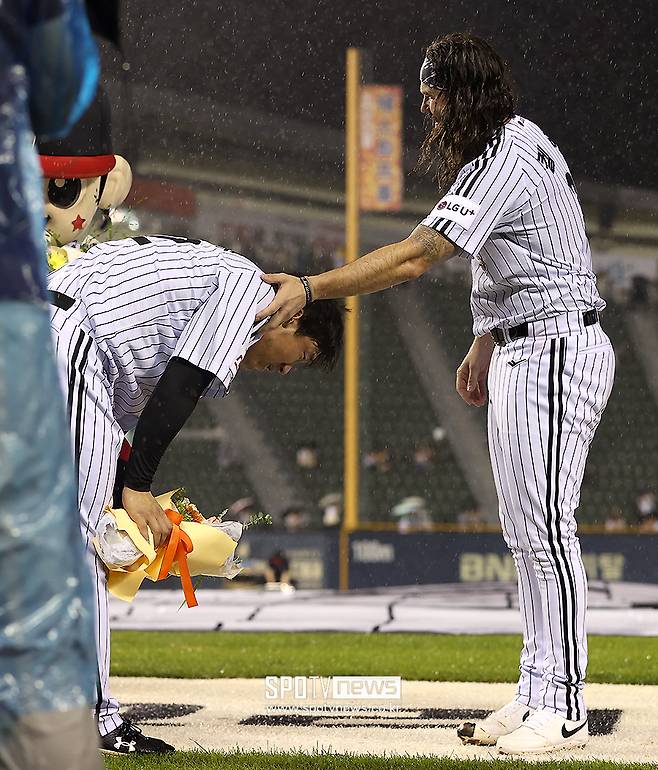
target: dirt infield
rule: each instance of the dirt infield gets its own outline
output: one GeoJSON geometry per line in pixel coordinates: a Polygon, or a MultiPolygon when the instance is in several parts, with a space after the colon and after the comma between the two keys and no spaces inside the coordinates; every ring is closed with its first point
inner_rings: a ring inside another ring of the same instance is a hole
{"type": "MultiPolygon", "coordinates": [[[[464,719],[474,719],[508,701],[513,693],[513,685],[480,683],[402,682],[400,699],[372,705],[373,701],[341,703],[319,700],[266,700],[265,682],[261,679],[229,679],[199,680],[117,677],[112,680],[113,690],[131,717],[136,719],[150,734],[166,739],[180,749],[230,750],[237,747],[246,750],[323,751],[389,755],[433,755],[460,758],[495,759],[496,751],[461,746],[453,729],[464,719]]],[[[658,686],[590,684],[586,696],[590,718],[591,740],[585,749],[559,754],[560,758],[611,760],[621,762],[658,762],[658,686]]]]}

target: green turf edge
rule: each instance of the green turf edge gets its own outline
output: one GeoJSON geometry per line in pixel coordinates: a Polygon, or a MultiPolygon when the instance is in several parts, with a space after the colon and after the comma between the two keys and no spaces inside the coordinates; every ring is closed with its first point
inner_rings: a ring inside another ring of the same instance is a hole
{"type": "Polygon", "coordinates": [[[293,753],[227,752],[179,752],[169,755],[129,757],[105,756],[105,766],[107,770],[217,770],[321,770],[475,770],[479,768],[490,768],[499,770],[591,770],[655,770],[656,764],[644,763],[621,764],[610,761],[580,760],[561,760],[557,759],[528,763],[521,759],[499,759],[492,751],[492,760],[466,759],[456,759],[452,757],[382,757],[367,755],[317,753],[313,754],[293,753]]]}
{"type": "MultiPolygon", "coordinates": [[[[112,675],[184,678],[260,678],[270,675],[326,676],[337,675],[396,675],[408,680],[449,681],[513,682],[517,681],[521,637],[513,635],[478,635],[306,633],[114,631],[112,635],[112,675]]],[[[590,636],[587,682],[658,685],[658,637],[590,636]]]]}

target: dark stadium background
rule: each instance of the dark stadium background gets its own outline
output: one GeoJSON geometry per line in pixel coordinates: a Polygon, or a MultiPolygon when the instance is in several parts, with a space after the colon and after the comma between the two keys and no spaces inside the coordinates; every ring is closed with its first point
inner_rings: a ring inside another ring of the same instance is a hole
{"type": "MultiPolygon", "coordinates": [[[[372,80],[404,85],[406,141],[413,145],[420,140],[422,123],[412,115],[418,107],[417,84],[421,49],[434,37],[445,32],[466,29],[488,38],[510,63],[521,94],[520,110],[551,133],[579,177],[600,183],[658,187],[655,158],[658,153],[658,132],[654,129],[658,111],[658,60],[655,47],[656,5],[652,0],[573,2],[562,0],[496,3],[455,1],[443,3],[428,0],[383,2],[309,0],[256,2],[252,0],[190,1],[177,5],[147,0],[130,0],[122,5],[123,48],[131,69],[127,80],[154,88],[172,88],[181,92],[180,111],[186,111],[186,94],[202,94],[226,105],[244,105],[270,113],[340,128],[343,120],[343,68],[345,47],[355,44],[372,52],[372,80]]],[[[168,126],[175,128],[179,116],[171,113],[168,126]]],[[[111,55],[106,58],[106,72],[112,73],[111,55]]]]}

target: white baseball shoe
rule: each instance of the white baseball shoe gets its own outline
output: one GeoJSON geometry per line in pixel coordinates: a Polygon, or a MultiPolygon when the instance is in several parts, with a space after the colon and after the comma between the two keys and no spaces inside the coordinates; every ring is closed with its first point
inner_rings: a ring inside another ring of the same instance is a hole
{"type": "Polygon", "coordinates": [[[585,746],[589,739],[588,720],[572,721],[547,710],[539,710],[530,716],[518,729],[502,737],[497,744],[499,752],[503,754],[539,754],[585,746]]]}
{"type": "Polygon", "coordinates": [[[470,722],[465,722],[457,729],[457,733],[462,743],[487,746],[495,745],[498,739],[517,730],[536,710],[517,701],[513,701],[494,712],[478,723],[470,722]]]}

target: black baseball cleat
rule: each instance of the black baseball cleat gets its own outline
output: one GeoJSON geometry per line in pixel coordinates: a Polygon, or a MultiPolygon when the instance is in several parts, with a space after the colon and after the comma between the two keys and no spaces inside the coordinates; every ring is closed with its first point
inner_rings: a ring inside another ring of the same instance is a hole
{"type": "Polygon", "coordinates": [[[176,748],[162,740],[144,735],[141,729],[125,718],[120,726],[106,735],[100,737],[100,748],[102,752],[122,755],[126,754],[167,753],[174,752],[176,748]]]}

